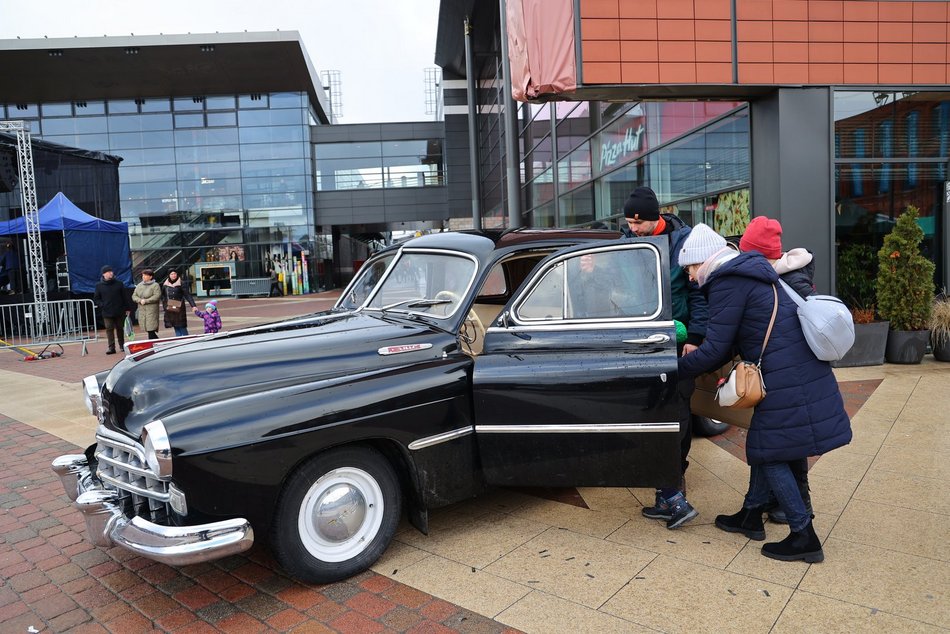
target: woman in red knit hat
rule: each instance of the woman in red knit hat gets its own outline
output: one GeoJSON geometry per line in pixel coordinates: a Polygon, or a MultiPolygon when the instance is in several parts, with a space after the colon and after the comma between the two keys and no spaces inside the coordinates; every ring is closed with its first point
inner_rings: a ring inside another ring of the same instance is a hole
{"type": "MultiPolygon", "coordinates": [[[[766,257],[784,282],[804,298],[816,292],[813,280],[815,267],[812,253],[803,248],[795,248],[783,253],[781,240],[782,228],[780,221],[763,216],[757,216],[750,222],[739,243],[741,252],[757,251],[766,257]]],[[[814,515],[809,491],[807,459],[790,462],[790,467],[798,485],[808,514],[814,515]]],[[[769,498],[768,511],[769,519],[777,523],[788,523],[773,493],[769,498]]],[[[728,523],[728,519],[721,520],[717,518],[717,526],[728,523]]]]}

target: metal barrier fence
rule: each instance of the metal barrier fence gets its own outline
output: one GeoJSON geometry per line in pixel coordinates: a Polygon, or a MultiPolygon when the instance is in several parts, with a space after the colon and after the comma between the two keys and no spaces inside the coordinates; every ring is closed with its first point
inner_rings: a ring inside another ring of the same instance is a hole
{"type": "Polygon", "coordinates": [[[7,348],[15,349],[27,356],[31,354],[43,355],[50,346],[68,343],[81,343],[83,357],[87,352],[86,343],[97,340],[96,316],[94,304],[91,299],[70,299],[46,302],[45,308],[36,303],[24,303],[0,305],[0,349],[7,348]],[[37,351],[41,346],[43,351],[37,351]]]}

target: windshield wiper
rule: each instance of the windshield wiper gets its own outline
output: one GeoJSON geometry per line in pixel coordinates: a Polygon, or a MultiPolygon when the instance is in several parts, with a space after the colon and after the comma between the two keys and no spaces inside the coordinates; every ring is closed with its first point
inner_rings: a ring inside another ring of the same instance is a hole
{"type": "Polygon", "coordinates": [[[408,308],[430,307],[432,306],[452,303],[454,301],[450,299],[430,299],[422,297],[424,298],[417,298],[399,301],[382,307],[379,310],[386,311],[404,305],[408,308]]]}

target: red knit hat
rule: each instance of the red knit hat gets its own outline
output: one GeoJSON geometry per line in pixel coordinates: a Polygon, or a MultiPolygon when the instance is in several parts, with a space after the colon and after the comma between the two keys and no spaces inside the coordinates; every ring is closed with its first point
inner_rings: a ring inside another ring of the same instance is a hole
{"type": "Polygon", "coordinates": [[[770,259],[780,259],[782,252],[782,246],[781,242],[782,228],[779,221],[762,216],[754,218],[747,227],[740,241],[739,246],[741,251],[756,251],[770,259]]]}

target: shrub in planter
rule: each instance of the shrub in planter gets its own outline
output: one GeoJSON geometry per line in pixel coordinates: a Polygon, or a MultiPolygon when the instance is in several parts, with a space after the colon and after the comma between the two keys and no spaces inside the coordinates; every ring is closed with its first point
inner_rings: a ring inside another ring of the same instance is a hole
{"type": "Polygon", "coordinates": [[[836,294],[848,306],[853,315],[855,323],[869,323],[874,320],[876,297],[877,270],[869,264],[876,261],[876,251],[870,244],[850,244],[841,249],[838,256],[836,294]]]}
{"type": "Polygon", "coordinates": [[[851,244],[841,248],[838,255],[836,294],[847,305],[853,316],[855,327],[855,343],[842,359],[832,362],[833,367],[847,367],[880,365],[884,363],[885,350],[888,332],[888,322],[876,320],[876,313],[875,309],[877,273],[876,266],[870,265],[876,262],[876,250],[869,244],[851,244]]]}
{"type": "Polygon", "coordinates": [[[934,300],[929,322],[930,336],[934,358],[940,361],[950,361],[950,299],[945,292],[934,300]]]}
{"type": "Polygon", "coordinates": [[[917,222],[919,213],[916,207],[908,206],[905,212],[900,216],[891,232],[885,237],[883,246],[878,253],[877,308],[882,317],[890,322],[886,358],[890,363],[918,363],[922,360],[928,338],[927,330],[934,297],[934,264],[920,254],[920,245],[924,234],[917,222]]]}

